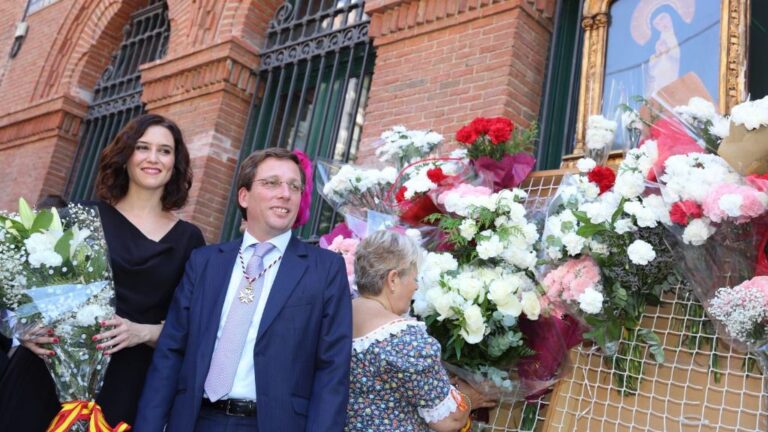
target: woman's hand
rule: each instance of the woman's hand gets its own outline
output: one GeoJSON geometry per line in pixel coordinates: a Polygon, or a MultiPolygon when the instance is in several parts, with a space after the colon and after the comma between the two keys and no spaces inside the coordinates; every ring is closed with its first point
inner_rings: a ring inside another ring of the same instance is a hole
{"type": "Polygon", "coordinates": [[[44,344],[54,344],[59,342],[59,340],[53,333],[53,329],[45,328],[39,326],[32,329],[20,338],[21,345],[25,347],[41,358],[45,360],[50,356],[54,356],[56,352],[41,346],[44,344]]]}
{"type": "Polygon", "coordinates": [[[96,348],[103,349],[105,355],[111,355],[123,349],[135,346],[144,343],[154,347],[156,343],[162,328],[162,324],[155,325],[149,324],[139,324],[116,315],[112,319],[106,320],[101,323],[102,327],[113,327],[111,329],[94,336],[93,340],[98,343],[96,348]]]}
{"type": "Polygon", "coordinates": [[[471,407],[473,410],[479,408],[494,408],[497,404],[497,400],[482,394],[483,393],[477,391],[474,387],[462,379],[454,376],[451,381],[455,388],[465,395],[470,401],[471,407]]]}

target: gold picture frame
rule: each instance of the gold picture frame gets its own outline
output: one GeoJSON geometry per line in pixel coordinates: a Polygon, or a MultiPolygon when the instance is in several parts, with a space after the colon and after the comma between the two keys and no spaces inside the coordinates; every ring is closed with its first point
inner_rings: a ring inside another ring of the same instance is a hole
{"type": "MultiPolygon", "coordinates": [[[[584,141],[587,119],[592,115],[601,114],[605,73],[607,40],[611,6],[615,0],[585,0],[581,23],[584,33],[584,37],[574,150],[572,154],[564,156],[562,166],[570,168],[584,153],[584,141]]],[[[745,84],[750,0],[721,0],[720,47],[718,107],[721,112],[728,112],[730,108],[744,99],[746,88],[745,84]]],[[[611,159],[621,156],[621,152],[615,152],[611,159]]]]}

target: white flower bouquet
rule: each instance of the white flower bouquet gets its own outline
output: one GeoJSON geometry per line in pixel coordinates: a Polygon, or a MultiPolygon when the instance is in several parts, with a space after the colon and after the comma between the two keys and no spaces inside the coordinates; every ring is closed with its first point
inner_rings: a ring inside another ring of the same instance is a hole
{"type": "Polygon", "coordinates": [[[570,314],[581,319],[590,329],[584,336],[600,346],[606,362],[613,364],[615,386],[625,393],[637,392],[642,369],[643,348],[639,342],[646,344],[658,363],[664,361],[660,339],[649,329],[640,328],[640,319],[646,305],[657,302],[674,268],[674,253],[666,239],[667,234],[664,225],[669,219],[663,200],[646,182],[643,170],[650,169],[648,152],[652,147],[631,150],[616,175],[610,168],[585,161],[579,164],[584,175],[566,176],[550,206],[542,238],[541,249],[548,266],[544,268],[542,281],[550,308],[558,314],[570,314]],[[620,338],[628,342],[619,345],[620,338]]]}
{"type": "Polygon", "coordinates": [[[585,135],[586,155],[600,164],[604,164],[607,159],[614,139],[617,126],[617,122],[607,119],[601,115],[593,115],[588,118],[585,135]]]}
{"type": "Polygon", "coordinates": [[[394,164],[397,169],[401,169],[410,163],[419,160],[433,151],[443,142],[444,138],[442,135],[430,130],[408,130],[403,125],[398,125],[382,133],[379,141],[373,145],[377,146],[376,151],[376,156],[381,162],[394,164]]]}
{"type": "Polygon", "coordinates": [[[735,170],[744,175],[757,174],[765,174],[768,170],[768,126],[768,96],[758,100],[744,102],[732,108],[731,112],[729,133],[718,149],[718,154],[726,160],[735,170]]]}
{"type": "Polygon", "coordinates": [[[529,396],[550,386],[562,372],[566,347],[556,326],[539,327],[539,321],[549,319],[541,315],[541,294],[533,272],[536,262],[534,247],[539,237],[537,226],[528,220],[522,203],[527,195],[522,190],[516,189],[491,193],[490,189],[482,188],[473,195],[454,190],[445,194],[460,193],[461,199],[446,198],[446,207],[452,209],[452,214],[441,214],[434,217],[445,236],[442,249],[451,252],[430,252],[421,271],[419,287],[414,296],[413,311],[426,322],[429,332],[442,344],[444,361],[448,364],[449,370],[470,382],[480,391],[493,396],[514,399],[529,396]],[[539,367],[535,375],[521,364],[528,360],[539,367]],[[545,343],[535,345],[534,336],[545,343]]]}
{"type": "MultiPolygon", "coordinates": [[[[55,354],[46,362],[55,383],[59,399],[64,402],[64,407],[54,423],[68,426],[67,430],[87,430],[88,424],[72,419],[71,413],[92,402],[100,389],[109,359],[97,349],[92,337],[102,331],[99,322],[114,315],[114,290],[106,246],[97,209],[79,205],[70,205],[59,213],[56,209],[35,211],[21,198],[18,214],[0,214],[0,331],[8,337],[23,338],[49,331],[60,340],[51,347],[55,354]]],[[[103,421],[97,413],[89,419],[93,425],[103,421]]]]}
{"type": "Polygon", "coordinates": [[[397,178],[399,172],[393,167],[386,167],[382,169],[360,167],[349,164],[343,164],[333,161],[317,161],[318,180],[321,184],[318,190],[325,199],[337,210],[346,215],[350,213],[360,217],[365,217],[365,211],[370,210],[390,214],[394,212],[392,206],[386,198],[397,178]]]}

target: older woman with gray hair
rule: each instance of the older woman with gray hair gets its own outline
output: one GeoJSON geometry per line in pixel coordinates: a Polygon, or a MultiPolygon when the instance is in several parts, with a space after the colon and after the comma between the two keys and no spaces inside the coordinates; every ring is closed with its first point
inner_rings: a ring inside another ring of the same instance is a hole
{"type": "Polygon", "coordinates": [[[361,242],[356,251],[355,272],[359,297],[353,301],[353,341],[351,367],[350,394],[346,431],[426,431],[451,432],[469,430],[469,413],[472,407],[492,407],[496,402],[484,398],[466,383],[458,384],[465,392],[461,393],[452,385],[447,373],[440,363],[440,344],[427,334],[424,323],[405,316],[409,310],[412,297],[417,288],[418,266],[421,260],[422,250],[416,242],[407,236],[391,231],[378,231],[361,242]]]}

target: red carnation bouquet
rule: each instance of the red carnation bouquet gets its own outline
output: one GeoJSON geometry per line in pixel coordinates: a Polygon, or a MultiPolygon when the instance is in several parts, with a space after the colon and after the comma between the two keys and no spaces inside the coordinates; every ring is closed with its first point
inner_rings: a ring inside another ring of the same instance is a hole
{"type": "Polygon", "coordinates": [[[501,117],[488,118],[478,117],[468,124],[459,129],[456,134],[456,140],[466,146],[468,157],[472,162],[476,171],[481,175],[493,181],[495,191],[516,187],[527,177],[534,168],[536,160],[532,155],[533,145],[538,133],[535,123],[530,129],[515,128],[514,123],[507,118],[501,117]]]}

